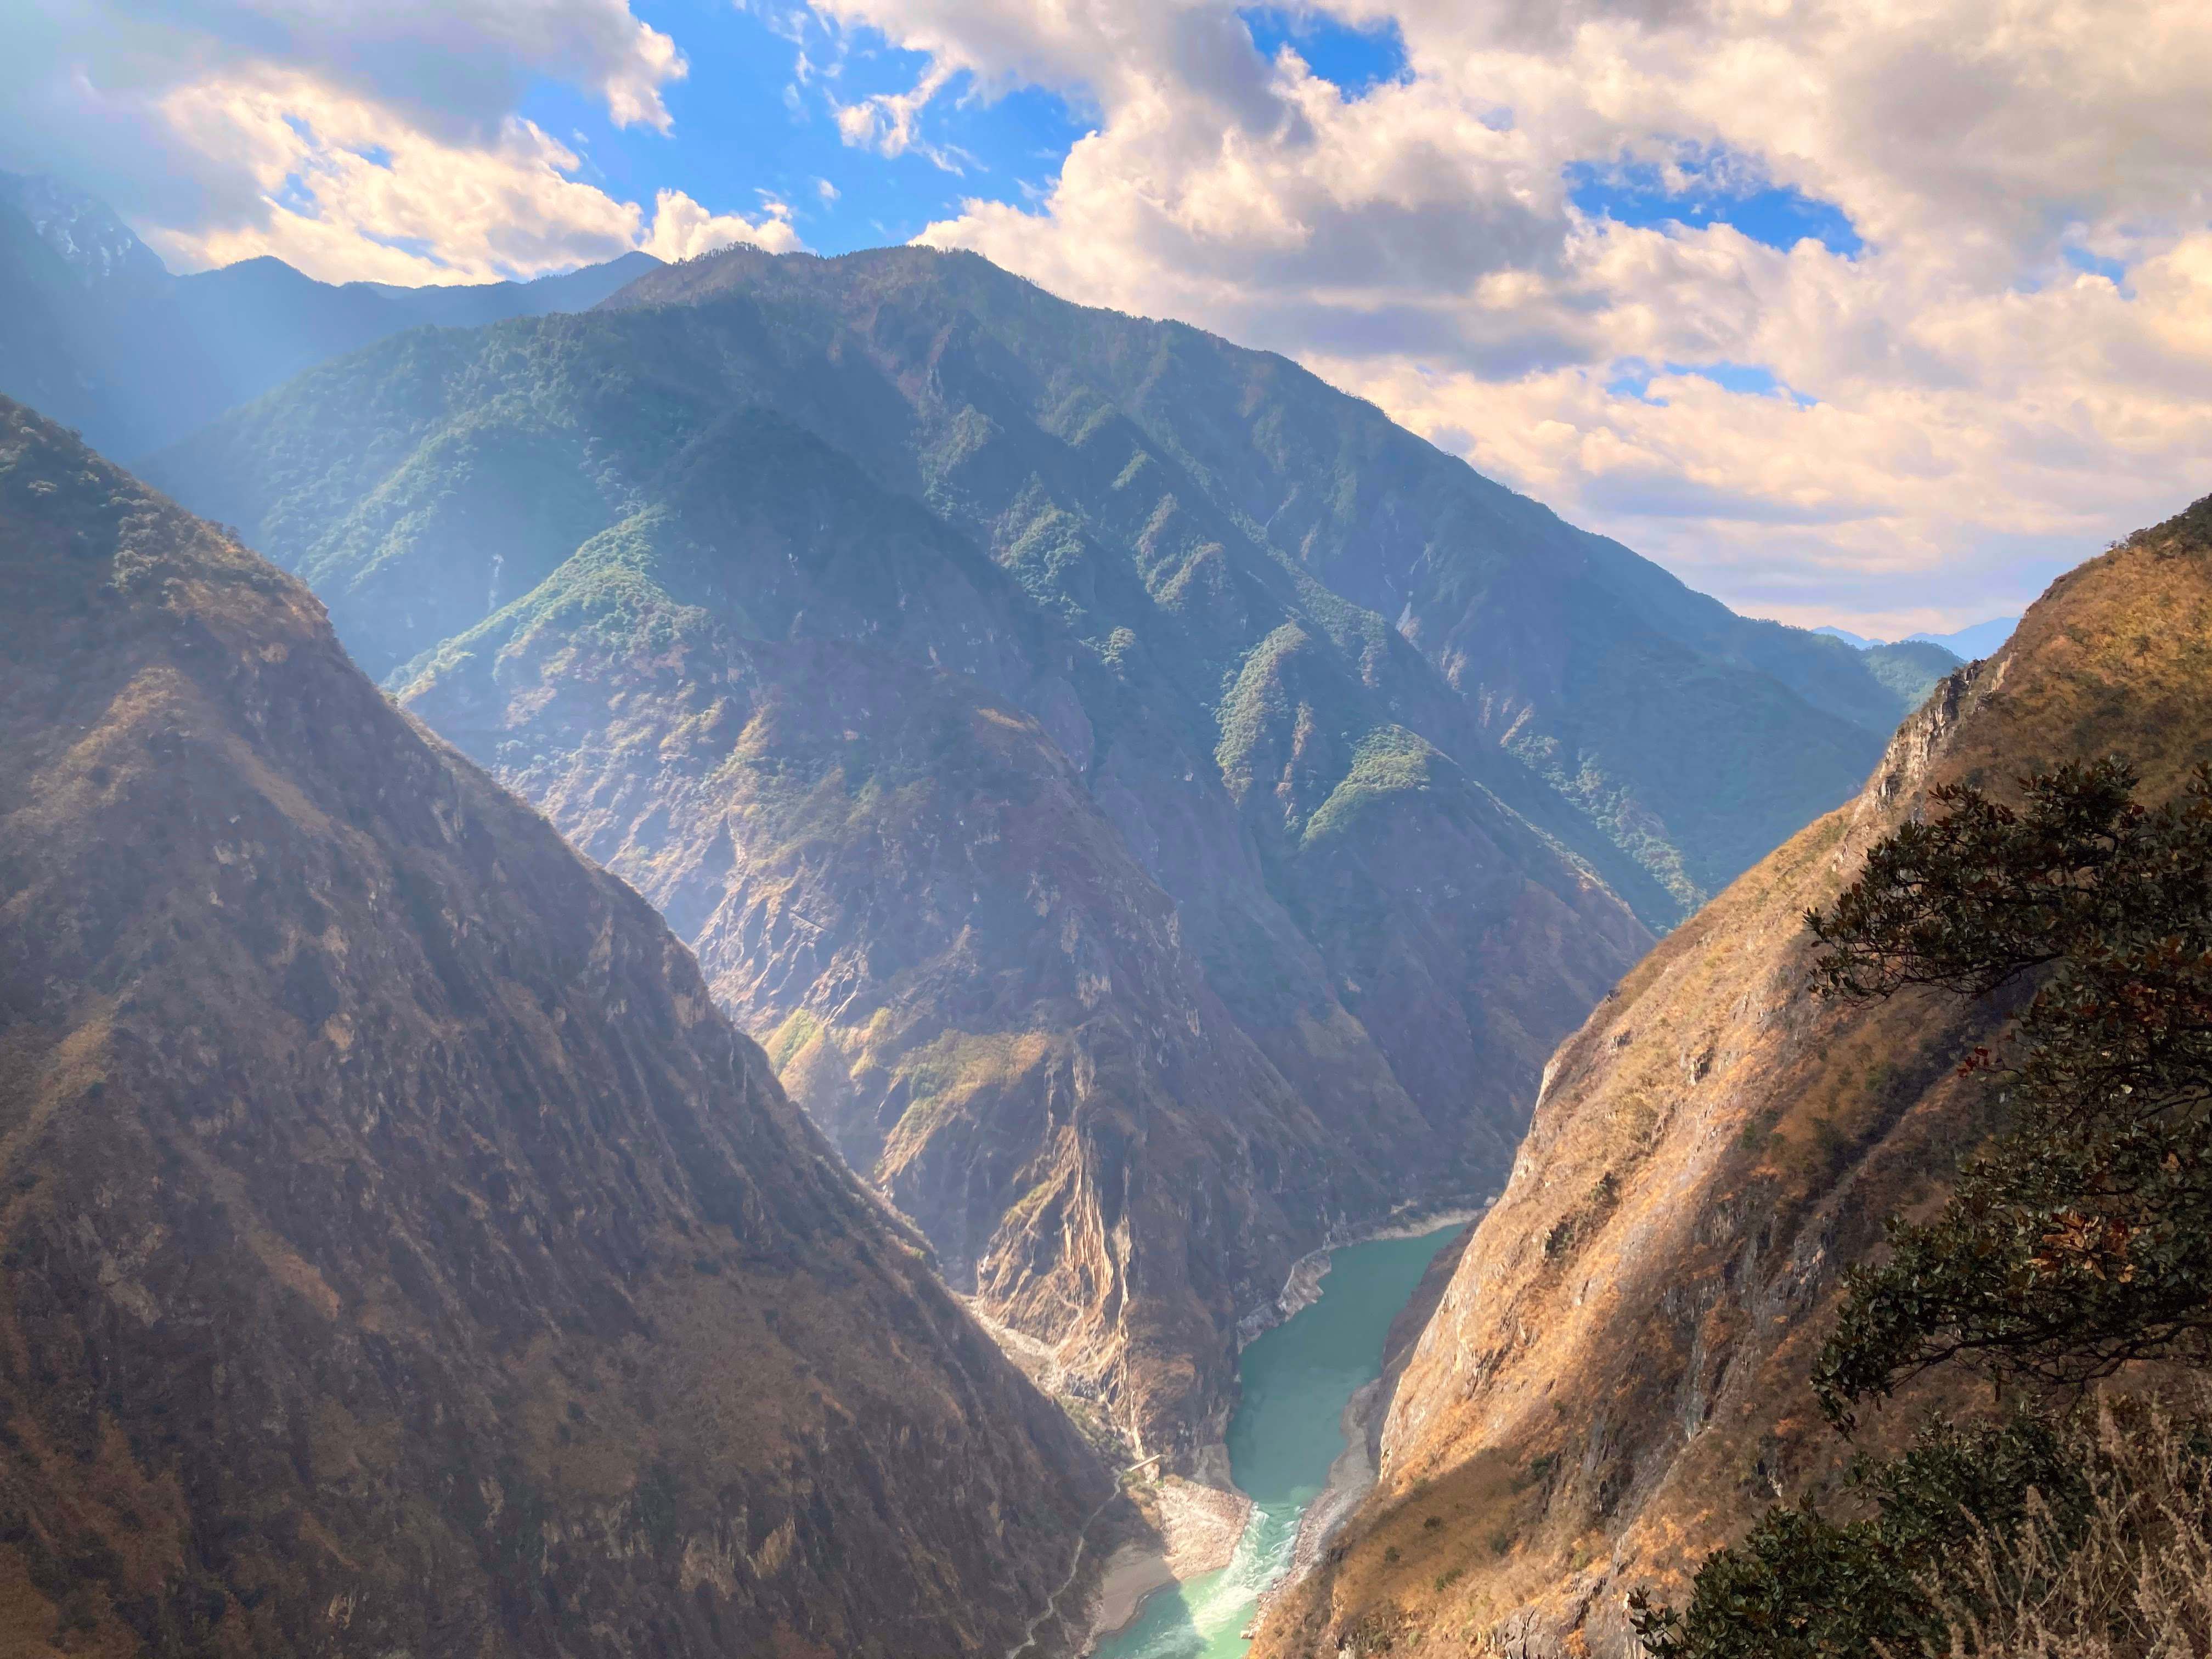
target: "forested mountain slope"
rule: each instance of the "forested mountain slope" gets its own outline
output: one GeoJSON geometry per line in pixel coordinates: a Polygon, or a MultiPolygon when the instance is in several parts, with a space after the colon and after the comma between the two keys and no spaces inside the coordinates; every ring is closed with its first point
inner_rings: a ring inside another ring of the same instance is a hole
{"type": "Polygon", "coordinates": [[[1297,1254],[1399,1203],[1480,1198],[1502,1178],[1547,1053],[1692,897],[1855,787],[1902,703],[1847,646],[1733,616],[1612,544],[1583,535],[1285,362],[1183,328],[1071,307],[973,257],[900,248],[827,261],[732,251],[650,276],[589,314],[402,337],[312,373],[158,459],[156,475],[208,514],[240,523],[327,599],[342,638],[393,690],[658,902],[842,1147],[930,1233],[961,1287],[1058,1352],[1066,1386],[1093,1397],[1146,1449],[1200,1454],[1221,1431],[1235,1322],[1268,1303],[1297,1254]],[[1487,660],[1434,643],[1445,600],[1503,640],[1487,660]]]}
{"type": "Polygon", "coordinates": [[[762,1054],[715,1010],[691,957],[638,896],[574,854],[546,822],[395,710],[346,659],[307,589],[16,405],[0,410],[0,1621],[12,1652],[545,1656],[965,1655],[1011,1650],[1069,1573],[1079,1530],[1113,1487],[1065,1418],[1017,1374],[779,1088],[762,1054]]]}
{"type": "MultiPolygon", "coordinates": [[[[1385,1433],[1385,1469],[1376,1492],[1321,1570],[1283,1600],[1254,1650],[1262,1656],[1459,1653],[1490,1637],[1527,1656],[1632,1653],[1623,1598],[1640,1583],[1679,1601],[1686,1571],[1779,1498],[1820,1498],[1851,1449],[1823,1424],[1808,1386],[1813,1358],[1833,1322],[1842,1272],[1878,1249],[1884,1215],[1923,1206],[1999,1118],[1996,1084],[1956,1073],[1960,1056],[2002,1027],[2008,1004],[1965,1005],[1939,994],[1850,1005],[1817,999],[1808,983],[1814,945],[1802,918],[1846,886],[1869,848],[1948,781],[2004,792],[2017,777],[2060,762],[2120,754],[2142,767],[2147,796],[2170,796],[2212,752],[2212,498],[2061,578],[1993,660],[1954,673],[1902,727],[1858,800],[1810,825],[1665,939],[1557,1054],[1506,1194],[1479,1228],[1401,1383],[1385,1433]]],[[[1876,1417],[1861,1443],[1877,1450],[1902,1409],[1876,1417]]]]}

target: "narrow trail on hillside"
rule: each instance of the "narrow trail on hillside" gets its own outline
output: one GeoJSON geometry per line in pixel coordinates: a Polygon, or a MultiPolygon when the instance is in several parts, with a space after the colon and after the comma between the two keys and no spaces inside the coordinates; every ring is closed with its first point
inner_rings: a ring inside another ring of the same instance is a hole
{"type": "MultiPolygon", "coordinates": [[[[1058,1601],[1075,1581],[1081,1567],[1087,1545],[1089,1530],[1121,1494],[1117,1483],[1116,1490],[1090,1514],[1080,1529],[1068,1572],[1048,1600],[1043,1610],[1030,1622],[1022,1642],[1007,1651],[1006,1659],[1018,1659],[1036,1647],[1038,1632],[1044,1624],[1058,1616],[1058,1601]]],[[[1131,1467],[1136,1468],[1158,1461],[1157,1456],[1131,1467]]]]}

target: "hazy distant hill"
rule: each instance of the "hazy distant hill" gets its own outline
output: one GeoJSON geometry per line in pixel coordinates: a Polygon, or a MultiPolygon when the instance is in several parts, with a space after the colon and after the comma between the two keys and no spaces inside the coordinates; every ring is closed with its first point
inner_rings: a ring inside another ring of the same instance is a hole
{"type": "Polygon", "coordinates": [[[761,1052],[716,1012],[691,956],[637,894],[575,854],[539,816],[394,709],[347,659],[306,588],[12,404],[0,408],[0,1647],[9,1652],[581,1659],[830,1654],[912,1659],[1008,1652],[1069,1577],[1081,1527],[1114,1488],[1071,1425],[1018,1374],[779,1088],[761,1052]]]}
{"type": "Polygon", "coordinates": [[[2002,617],[1985,621],[1949,634],[1915,634],[1911,640],[1931,643],[1945,648],[1965,661],[1993,656],[2005,643],[2020,623],[2019,617],[2002,617]]]}
{"type": "Polygon", "coordinates": [[[177,277],[102,203],[48,178],[0,173],[0,393],[19,398],[79,429],[100,450],[131,458],[179,438],[310,366],[404,330],[428,324],[469,326],[516,316],[586,309],[660,263],[642,252],[537,282],[414,289],[369,283],[330,284],[313,280],[271,257],[177,277]]]}
{"type": "Polygon", "coordinates": [[[1832,626],[1814,629],[1814,633],[1838,640],[1864,651],[1894,651],[1902,647],[1923,644],[1938,647],[1961,662],[1995,654],[2018,624],[2019,617],[1990,619],[1950,634],[1917,633],[1901,641],[1889,642],[1867,638],[1832,626]]]}

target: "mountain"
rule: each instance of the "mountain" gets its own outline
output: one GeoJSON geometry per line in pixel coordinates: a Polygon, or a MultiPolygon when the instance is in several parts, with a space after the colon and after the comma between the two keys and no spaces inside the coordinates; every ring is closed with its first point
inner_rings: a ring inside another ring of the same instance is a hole
{"type": "Polygon", "coordinates": [[[1832,625],[1823,625],[1810,631],[1823,636],[1837,639],[1861,651],[1883,644],[1882,641],[1859,635],[1832,625]]]}
{"type": "Polygon", "coordinates": [[[47,176],[0,173],[0,197],[27,222],[34,234],[87,289],[145,294],[161,291],[170,277],[166,267],[106,204],[47,176]]]}
{"type": "Polygon", "coordinates": [[[425,325],[473,326],[511,317],[587,309],[661,263],[640,251],[573,272],[526,282],[412,289],[375,283],[325,284],[265,256],[210,271],[175,277],[106,204],[52,178],[0,173],[0,393],[21,398],[81,429],[100,448],[133,456],[173,441],[311,366],[402,331],[425,325]]]}
{"type": "Polygon", "coordinates": [[[639,896],[573,854],[546,822],[394,709],[347,659],[305,587],[101,461],[61,429],[9,403],[0,411],[0,1606],[12,1653],[950,1656],[1015,1650],[1081,1564],[1078,1537],[1114,1488],[1081,1440],[936,1282],[917,1242],[860,1188],[711,1001],[692,958],[639,896]]]}
{"type": "MultiPolygon", "coordinates": [[[[2062,577],[1995,658],[1954,672],[1900,730],[1858,799],[1805,829],[1663,941],[1556,1055],[1507,1193],[1480,1224],[1407,1367],[1387,1421],[1381,1483],[1319,1570],[1273,1609],[1255,1655],[1461,1653],[1489,1637],[1530,1656],[1634,1653],[1622,1598],[1641,1583],[1675,1599],[1705,1552],[1738,1535],[1772,1500],[1820,1499],[1853,1449],[1826,1430],[1810,1396],[1809,1367],[1838,1307],[1841,1274],[1879,1249],[1883,1216],[1929,1203],[1996,1119],[1994,1085],[1958,1074],[1960,1056],[2002,1028],[2008,1004],[1962,1005],[1937,994],[1855,1006],[1814,996],[1804,911],[1833,901],[1873,843],[1923,807],[1934,784],[1957,780],[1994,790],[2055,762],[2121,753],[2140,764],[2149,794],[2173,793],[2212,750],[2212,499],[2062,577]]],[[[1910,1403],[1862,1428],[1859,1447],[1878,1452],[1913,1416],[1910,1403]]]]}
{"type": "MultiPolygon", "coordinates": [[[[1057,538],[1076,495],[1111,491],[1088,516],[1103,528],[1109,498],[1173,506],[1177,516],[1155,527],[1121,501],[1117,532],[1144,568],[1173,550],[1164,581],[1249,557],[1382,620],[1440,672],[1486,736],[1599,835],[1607,877],[1655,925],[1668,925],[1817,811],[1848,793],[1906,708],[1850,650],[1796,629],[1740,617],[1613,541],[1580,532],[1274,355],[1247,351],[1194,329],[1071,307],[973,257],[892,249],[830,262],[738,250],[663,270],[607,302],[625,308],[749,304],[775,318],[811,314],[824,344],[866,333],[878,354],[939,362],[972,377],[939,392],[945,417],[964,404],[976,419],[902,481],[969,517],[1035,591],[1077,615],[1091,603],[1057,538]],[[1024,465],[1042,459],[1024,425],[1076,460],[1142,459],[1142,477],[1039,474],[1033,489],[1024,465]]],[[[793,410],[828,388],[799,385],[793,410]]]]}
{"type": "Polygon", "coordinates": [[[1990,619],[1950,634],[1915,634],[1911,640],[1929,642],[1946,648],[1962,659],[1975,659],[1993,655],[2001,648],[2019,624],[2019,617],[1990,619]]]}
{"type": "Polygon", "coordinates": [[[202,349],[225,368],[222,390],[170,415],[168,434],[179,437],[230,406],[247,402],[313,365],[410,328],[477,326],[509,318],[586,310],[661,263],[641,251],[576,270],[526,282],[416,288],[363,283],[331,285],[308,277],[268,256],[173,280],[174,301],[202,349]]]}
{"type": "Polygon", "coordinates": [[[348,646],[409,708],[547,811],[576,844],[646,891],[698,951],[712,986],[849,1158],[913,1218],[988,1315],[1051,1347],[1056,1382],[1150,1451],[1208,1468],[1227,1415],[1236,1328],[1270,1306],[1292,1259],[1401,1205],[1463,1205],[1502,1180],[1547,1054],[1697,891],[1850,790],[1905,705],[1846,646],[1735,616],[1612,544],[1579,533],[1286,362],[1185,328],[1070,306],[972,256],[896,248],[828,261],[735,250],[649,275],[592,313],[397,338],[309,373],[150,464],[196,507],[240,524],[323,595],[348,646]]]}
{"type": "Polygon", "coordinates": [[[1915,639],[1863,647],[1861,657],[1869,674],[1889,689],[1909,707],[1917,708],[1937,683],[1962,665],[1964,659],[1939,643],[1915,639]]]}

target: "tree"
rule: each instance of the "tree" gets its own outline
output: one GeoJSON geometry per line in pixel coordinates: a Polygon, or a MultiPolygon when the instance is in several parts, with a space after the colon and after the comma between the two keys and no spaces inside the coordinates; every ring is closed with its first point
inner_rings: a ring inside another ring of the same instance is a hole
{"type": "Polygon", "coordinates": [[[1995,1376],[2075,1386],[2150,1356],[2205,1364],[2212,1351],[2212,776],[2202,769],[2180,799],[2154,810],[2135,802],[2133,769],[2112,760],[2027,779],[2018,811],[1961,786],[1932,792],[1943,817],[1905,825],[1875,848],[1863,875],[1829,912],[1808,917],[1826,951],[1816,972],[1830,994],[1862,1000],[1923,984],[1979,995],[2027,975],[2039,986],[2002,1055],[1978,1050],[1966,1066],[2002,1076],[2012,1121],[1987,1156],[1967,1166],[1942,1214],[1926,1225],[1892,1224],[1888,1261],[1852,1273],[1844,1311],[1816,1367],[1814,1386],[1831,1419],[1848,1428],[1853,1406],[1931,1365],[1963,1358],[1995,1376]]]}

